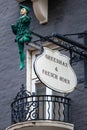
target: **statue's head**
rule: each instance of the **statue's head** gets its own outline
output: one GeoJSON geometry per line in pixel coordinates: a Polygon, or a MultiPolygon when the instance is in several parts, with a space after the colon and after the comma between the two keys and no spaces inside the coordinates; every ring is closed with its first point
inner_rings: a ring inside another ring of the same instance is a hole
{"type": "Polygon", "coordinates": [[[20,4],[20,10],[21,8],[20,13],[22,15],[28,14],[30,12],[30,8],[27,6],[20,4]]]}

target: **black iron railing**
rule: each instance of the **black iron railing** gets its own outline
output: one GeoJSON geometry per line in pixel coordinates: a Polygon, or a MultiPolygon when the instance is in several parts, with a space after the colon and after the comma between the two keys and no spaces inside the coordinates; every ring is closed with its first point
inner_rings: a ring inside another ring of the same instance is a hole
{"type": "Polygon", "coordinates": [[[19,92],[18,94],[14,100],[11,105],[11,109],[12,123],[22,122],[30,120],[50,120],[57,121],[70,122],[70,99],[63,97],[59,96],[47,95],[30,95],[30,93],[27,93],[26,95],[27,90],[26,92],[25,90],[23,94],[21,90],[21,95],[19,92]]]}

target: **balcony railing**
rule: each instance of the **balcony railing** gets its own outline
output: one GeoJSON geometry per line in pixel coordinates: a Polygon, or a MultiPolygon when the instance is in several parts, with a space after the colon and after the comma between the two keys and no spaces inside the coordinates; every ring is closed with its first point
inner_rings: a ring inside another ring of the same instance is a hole
{"type": "Polygon", "coordinates": [[[29,95],[31,94],[26,91],[27,90],[22,91],[21,89],[21,92],[19,92],[14,100],[11,105],[11,110],[12,124],[15,123],[22,122],[30,120],[46,120],[59,121],[68,122],[69,124],[70,120],[70,99],[64,97],[51,95],[29,95]]]}

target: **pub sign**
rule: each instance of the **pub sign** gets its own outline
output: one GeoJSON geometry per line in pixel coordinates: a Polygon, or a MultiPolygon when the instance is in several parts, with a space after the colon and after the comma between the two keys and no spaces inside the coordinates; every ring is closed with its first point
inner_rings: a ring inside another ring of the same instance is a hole
{"type": "Polygon", "coordinates": [[[45,85],[51,89],[56,91],[59,92],[64,93],[68,93],[72,91],[76,88],[77,82],[76,74],[75,73],[71,66],[69,60],[70,62],[70,58],[65,55],[60,53],[57,49],[57,51],[52,50],[48,48],[44,47],[44,50],[42,54],[38,56],[37,57],[34,64],[35,72],[38,77],[45,85]]]}

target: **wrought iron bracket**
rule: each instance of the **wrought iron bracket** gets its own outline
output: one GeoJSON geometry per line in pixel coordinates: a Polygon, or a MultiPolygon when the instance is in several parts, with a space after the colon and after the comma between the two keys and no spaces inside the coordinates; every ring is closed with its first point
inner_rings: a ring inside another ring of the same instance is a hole
{"type": "MultiPolygon", "coordinates": [[[[61,47],[62,48],[67,50],[68,52],[69,50],[71,60],[70,61],[72,64],[72,60],[75,59],[77,58],[75,57],[79,57],[79,60],[86,59],[87,61],[87,46],[84,46],[83,44],[73,40],[65,36],[77,35],[82,38],[82,35],[83,37],[86,33],[87,35],[87,32],[86,31],[81,33],[71,34],[62,35],[57,33],[52,33],[52,35],[48,36],[43,36],[31,31],[31,34],[40,39],[39,40],[39,41],[41,41],[40,45],[39,43],[40,51],[40,55],[43,51],[43,46],[42,42],[45,42],[47,41],[52,43],[56,45],[61,47]]],[[[34,41],[35,45],[36,43],[39,44],[37,42],[38,40],[36,41],[34,41]]]]}

